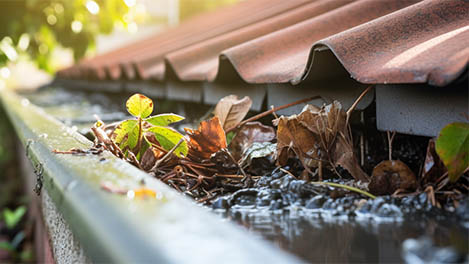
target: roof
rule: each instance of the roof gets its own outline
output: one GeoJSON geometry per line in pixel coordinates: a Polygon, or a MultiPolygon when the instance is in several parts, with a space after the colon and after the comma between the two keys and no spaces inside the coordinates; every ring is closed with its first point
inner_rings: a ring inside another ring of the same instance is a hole
{"type": "Polygon", "coordinates": [[[183,82],[222,81],[227,76],[233,76],[249,84],[276,83],[298,84],[303,82],[332,77],[320,74],[327,65],[315,58],[319,51],[329,50],[352,78],[361,83],[374,84],[426,83],[437,86],[446,86],[466,71],[469,59],[469,0],[450,0],[446,1],[368,0],[347,1],[341,0],[249,0],[213,13],[196,17],[153,37],[102,55],[81,62],[58,73],[59,77],[98,80],[146,80],[161,82],[171,79],[183,82]]]}

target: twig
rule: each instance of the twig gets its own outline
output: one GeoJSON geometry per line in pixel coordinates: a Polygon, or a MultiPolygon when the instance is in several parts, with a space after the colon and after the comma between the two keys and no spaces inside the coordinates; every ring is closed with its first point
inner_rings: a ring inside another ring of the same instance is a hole
{"type": "Polygon", "coordinates": [[[280,167],[279,170],[287,174],[288,174],[293,177],[295,178],[297,177],[292,174],[292,173],[285,169],[280,167]]]}
{"type": "Polygon", "coordinates": [[[359,142],[360,150],[360,164],[363,168],[364,164],[365,155],[364,146],[364,136],[362,132],[360,135],[360,144],[359,142]]]}
{"type": "Polygon", "coordinates": [[[219,174],[215,173],[214,175],[215,177],[230,178],[244,178],[244,176],[240,175],[235,175],[219,174]]]}
{"type": "Polygon", "coordinates": [[[143,170],[143,168],[142,168],[140,163],[136,157],[133,153],[134,152],[128,151],[128,156],[131,162],[135,164],[139,169],[143,170]]]}
{"type": "Polygon", "coordinates": [[[429,187],[428,185],[424,191],[426,194],[427,192],[427,196],[430,201],[432,205],[432,206],[436,206],[435,198],[435,194],[433,186],[430,185],[429,187]]]}
{"type": "Polygon", "coordinates": [[[329,182],[311,182],[311,184],[324,185],[328,185],[334,187],[342,188],[345,189],[362,194],[372,199],[374,199],[377,197],[365,191],[358,188],[342,184],[335,183],[329,182]]]}
{"type": "Polygon", "coordinates": [[[153,171],[157,169],[161,163],[167,159],[180,145],[184,140],[182,137],[177,144],[169,151],[160,159],[159,159],[151,169],[150,171],[153,171]]]}
{"type": "MultiPolygon", "coordinates": [[[[275,111],[271,113],[274,115],[275,119],[278,119],[279,118],[275,111]]],[[[271,109],[274,110],[275,109],[274,105],[271,105],[271,109]]]]}
{"type": "Polygon", "coordinates": [[[235,164],[241,172],[242,173],[244,177],[243,176],[242,182],[243,182],[247,179],[251,180],[251,178],[246,174],[244,170],[234,158],[228,149],[225,148],[221,150],[226,153],[235,164]]]}
{"type": "Polygon", "coordinates": [[[270,114],[286,108],[288,108],[292,106],[307,102],[312,100],[322,98],[319,96],[314,96],[312,97],[311,97],[299,100],[282,106],[276,107],[266,111],[254,116],[247,119],[241,122],[236,126],[225,131],[225,133],[228,133],[244,125],[249,122],[251,122],[266,116],[270,114]]]}
{"type": "Polygon", "coordinates": [[[210,195],[211,196],[207,195],[204,197],[197,200],[195,200],[199,203],[202,203],[207,202],[215,198],[216,197],[218,196],[213,194],[212,194],[210,195]]]}
{"type": "MultiPolygon", "coordinates": [[[[363,129],[360,134],[360,144],[359,142],[360,148],[360,164],[363,168],[364,164],[365,156],[365,137],[363,129]]],[[[360,121],[363,126],[365,126],[365,122],[364,113],[362,110],[360,117],[360,121]]]]}
{"type": "Polygon", "coordinates": [[[53,153],[58,154],[68,154],[79,155],[83,155],[88,154],[88,151],[83,150],[75,148],[71,148],[71,149],[67,151],[63,151],[57,150],[56,149],[52,150],[53,153]]]}
{"type": "Polygon", "coordinates": [[[396,134],[395,130],[394,132],[393,130],[392,134],[388,131],[387,130],[388,147],[388,157],[391,162],[392,158],[392,145],[394,138],[396,134]]]}
{"type": "Polygon", "coordinates": [[[371,89],[373,86],[374,85],[370,85],[362,92],[349,109],[347,110],[346,115],[346,125],[347,123],[348,125],[351,114],[355,108],[358,104],[363,98],[371,89]]]}

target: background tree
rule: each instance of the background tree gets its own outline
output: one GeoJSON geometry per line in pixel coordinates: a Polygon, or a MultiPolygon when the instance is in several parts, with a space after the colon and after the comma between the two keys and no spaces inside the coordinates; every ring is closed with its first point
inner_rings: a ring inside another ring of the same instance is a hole
{"type": "Polygon", "coordinates": [[[87,51],[95,46],[95,35],[102,33],[110,33],[113,29],[115,22],[119,21],[126,25],[124,17],[129,10],[128,0],[7,0],[0,2],[0,66],[10,62],[15,62],[19,56],[29,56],[40,68],[50,72],[54,71],[50,59],[51,54],[59,46],[72,49],[75,60],[83,57],[87,51]]]}

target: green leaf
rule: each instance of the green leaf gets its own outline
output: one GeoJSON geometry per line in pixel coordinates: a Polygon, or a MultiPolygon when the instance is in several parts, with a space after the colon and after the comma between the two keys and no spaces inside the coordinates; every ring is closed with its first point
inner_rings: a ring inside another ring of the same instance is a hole
{"type": "Polygon", "coordinates": [[[13,228],[19,223],[23,216],[26,212],[26,207],[24,206],[20,206],[13,211],[7,208],[3,210],[3,214],[5,223],[8,229],[12,229],[13,228]]]}
{"type": "Polygon", "coordinates": [[[126,103],[126,106],[129,113],[135,117],[144,118],[148,117],[153,111],[153,103],[151,99],[141,94],[135,94],[129,98],[126,103]]]}
{"type": "Polygon", "coordinates": [[[229,145],[236,134],[236,132],[232,131],[230,131],[230,132],[226,134],[226,139],[227,145],[229,145]]]}
{"type": "Polygon", "coordinates": [[[451,182],[456,182],[463,173],[468,166],[469,168],[469,123],[451,123],[443,128],[440,133],[435,145],[437,153],[445,165],[448,171],[448,175],[451,182]]]}
{"type": "Polygon", "coordinates": [[[0,250],[5,250],[11,252],[15,250],[15,248],[8,242],[4,241],[0,241],[0,250]]]}
{"type": "Polygon", "coordinates": [[[135,148],[137,146],[138,140],[139,129],[138,126],[138,121],[136,120],[126,120],[122,122],[121,122],[114,132],[114,140],[116,144],[118,144],[121,149],[125,149],[127,146],[131,149],[135,148]]]}
{"type": "MultiPolygon", "coordinates": [[[[148,132],[152,132],[155,136],[157,140],[163,148],[169,151],[171,149],[181,140],[184,136],[179,133],[173,129],[166,127],[156,126],[149,129],[148,128],[148,132]]],[[[180,157],[187,155],[188,150],[188,146],[186,141],[184,140],[176,149],[173,153],[180,157]]]]}
{"type": "Polygon", "coordinates": [[[27,249],[24,249],[20,254],[20,258],[21,262],[32,262],[33,258],[33,254],[31,250],[27,249]]]}
{"type": "Polygon", "coordinates": [[[146,121],[155,126],[167,126],[172,123],[174,123],[180,121],[184,119],[184,117],[174,114],[158,114],[160,115],[152,116],[145,120],[146,121]]]}
{"type": "Polygon", "coordinates": [[[146,137],[143,136],[144,140],[142,140],[141,147],[139,152],[136,156],[137,160],[141,161],[141,159],[143,156],[143,155],[145,152],[151,145],[146,138],[146,137]]]}

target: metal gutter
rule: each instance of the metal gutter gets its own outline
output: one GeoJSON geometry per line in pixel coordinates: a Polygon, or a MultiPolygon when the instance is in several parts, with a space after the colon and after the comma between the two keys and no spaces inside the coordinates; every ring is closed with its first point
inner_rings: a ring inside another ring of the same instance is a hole
{"type": "Polygon", "coordinates": [[[154,178],[108,153],[82,156],[54,154],[52,149],[67,150],[71,148],[89,148],[92,143],[82,136],[48,115],[41,109],[9,91],[2,89],[0,93],[0,100],[15,128],[17,135],[26,149],[26,154],[36,169],[37,177],[43,184],[43,192],[47,192],[81,244],[90,260],[94,262],[133,263],[292,263],[300,263],[298,259],[253,236],[248,235],[246,231],[230,223],[225,222],[196,205],[154,178]],[[134,199],[100,190],[100,184],[105,181],[129,188],[138,188],[143,179],[147,187],[157,192],[157,199],[134,199]]]}

